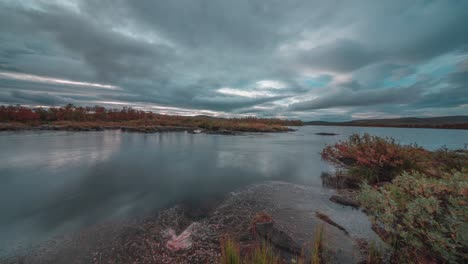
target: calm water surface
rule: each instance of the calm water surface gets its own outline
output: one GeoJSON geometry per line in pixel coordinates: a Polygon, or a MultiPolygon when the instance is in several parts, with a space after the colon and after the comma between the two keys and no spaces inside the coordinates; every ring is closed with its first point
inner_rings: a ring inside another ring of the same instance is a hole
{"type": "Polygon", "coordinates": [[[231,136],[179,133],[141,134],[115,131],[93,132],[73,132],[55,131],[33,132],[0,132],[0,256],[18,247],[23,247],[65,232],[75,231],[84,226],[96,224],[111,219],[144,214],[178,203],[196,203],[203,200],[218,197],[243,186],[264,180],[279,180],[323,188],[320,173],[333,169],[320,159],[320,152],[324,146],[345,138],[350,134],[367,132],[375,135],[395,137],[402,144],[415,143],[429,149],[435,149],[444,145],[451,149],[463,148],[468,141],[468,131],[455,130],[385,128],[332,127],[306,126],[295,132],[274,134],[231,136]],[[315,132],[333,132],[340,136],[317,136],[315,132]]]}

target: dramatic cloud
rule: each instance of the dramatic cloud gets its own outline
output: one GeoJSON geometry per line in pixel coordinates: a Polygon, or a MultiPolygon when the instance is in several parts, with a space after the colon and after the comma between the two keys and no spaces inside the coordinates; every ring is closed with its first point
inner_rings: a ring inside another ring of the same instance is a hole
{"type": "Polygon", "coordinates": [[[337,107],[364,106],[371,106],[385,104],[405,104],[416,100],[420,93],[419,87],[411,87],[409,88],[392,88],[381,91],[377,89],[373,89],[358,91],[351,91],[353,90],[344,91],[340,90],[334,93],[318,97],[309,101],[304,101],[290,105],[291,110],[310,110],[323,109],[337,107]]]}
{"type": "Polygon", "coordinates": [[[322,46],[315,47],[300,55],[304,64],[309,65],[318,70],[348,72],[352,71],[379,60],[383,55],[368,49],[370,48],[356,42],[347,40],[337,40],[336,42],[320,45],[322,46]]]}
{"type": "Polygon", "coordinates": [[[0,104],[53,105],[72,103],[79,105],[131,106],[165,113],[227,115],[251,115],[288,118],[342,120],[351,118],[449,115],[466,114],[468,102],[468,32],[466,28],[468,1],[382,1],[238,0],[183,0],[179,1],[125,0],[26,1],[20,0],[3,0],[0,6],[0,104]]]}
{"type": "Polygon", "coordinates": [[[60,84],[69,85],[86,86],[102,88],[113,89],[117,89],[117,87],[112,85],[101,84],[95,83],[80,82],[54,78],[45,77],[34,75],[18,73],[6,72],[1,72],[0,70],[0,78],[6,79],[10,79],[41,83],[60,84]]]}

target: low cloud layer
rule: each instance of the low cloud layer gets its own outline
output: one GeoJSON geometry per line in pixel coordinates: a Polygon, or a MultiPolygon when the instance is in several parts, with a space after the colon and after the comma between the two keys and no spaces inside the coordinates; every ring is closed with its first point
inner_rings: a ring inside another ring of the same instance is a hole
{"type": "Polygon", "coordinates": [[[248,115],[271,117],[298,118],[305,120],[346,120],[350,118],[453,115],[466,114],[468,109],[468,33],[466,26],[468,1],[390,1],[386,3],[371,1],[245,0],[233,1],[224,0],[140,1],[115,0],[37,1],[4,0],[0,5],[0,104],[59,105],[70,103],[81,105],[101,104],[110,107],[129,106],[175,114],[248,115]]]}

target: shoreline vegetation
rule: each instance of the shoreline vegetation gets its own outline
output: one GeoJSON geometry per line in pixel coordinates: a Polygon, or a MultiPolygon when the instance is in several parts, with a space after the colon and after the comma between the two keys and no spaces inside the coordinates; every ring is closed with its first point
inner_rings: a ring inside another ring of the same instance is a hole
{"type": "Polygon", "coordinates": [[[468,149],[450,150],[443,148],[431,152],[416,145],[399,145],[394,139],[377,137],[366,134],[360,135],[354,134],[346,140],[327,147],[322,151],[322,158],[340,168],[335,175],[326,176],[328,184],[335,182],[344,190],[343,194],[355,200],[369,216],[373,224],[373,229],[390,247],[390,258],[386,261],[373,259],[376,263],[466,263],[468,243],[467,233],[468,223],[468,149]]]}
{"type": "MultiPolygon", "coordinates": [[[[372,224],[372,229],[382,241],[354,238],[354,242],[360,244],[359,251],[362,257],[358,263],[376,264],[387,263],[414,263],[418,264],[437,263],[465,263],[467,259],[468,237],[466,232],[468,225],[468,149],[450,150],[443,148],[433,151],[426,150],[416,145],[401,145],[391,138],[353,134],[348,139],[326,147],[321,151],[322,159],[331,163],[338,168],[337,173],[321,175],[325,185],[337,189],[338,195],[332,195],[329,200],[341,205],[360,209],[368,215],[372,224]]],[[[222,244],[222,264],[247,263],[285,263],[277,260],[278,250],[271,250],[271,245],[265,244],[256,247],[252,253],[242,254],[237,241],[222,244]],[[254,261],[250,260],[259,252],[263,252],[263,259],[270,259],[270,262],[254,261]]],[[[289,263],[311,263],[315,264],[332,263],[333,253],[323,247],[323,237],[330,237],[329,230],[323,231],[323,225],[321,230],[315,233],[315,240],[305,256],[304,251],[289,263]]],[[[325,223],[338,229],[349,235],[346,229],[321,212],[316,212],[316,216],[325,223]]]]}
{"type": "MultiPolygon", "coordinates": [[[[168,115],[139,110],[128,107],[107,109],[101,106],[85,107],[79,107],[69,104],[62,107],[36,108],[29,108],[18,105],[12,106],[0,105],[0,131],[43,130],[78,131],[89,131],[118,130],[129,132],[152,133],[186,131],[190,133],[198,133],[236,135],[248,132],[259,133],[282,132],[295,131],[290,127],[307,125],[328,126],[386,127],[407,128],[459,129],[468,129],[468,116],[461,116],[425,118],[376,119],[372,120],[357,120],[346,122],[335,122],[315,121],[303,122],[299,120],[289,120],[273,118],[258,118],[254,117],[232,118],[225,118],[201,115],[197,116],[188,116],[168,115]]],[[[334,136],[339,134],[325,132],[315,133],[324,136],[334,136]]]]}
{"type": "Polygon", "coordinates": [[[282,132],[293,131],[289,126],[302,126],[301,120],[290,120],[259,118],[254,117],[236,118],[225,118],[205,116],[184,116],[166,115],[124,107],[121,109],[107,109],[101,106],[87,107],[77,107],[70,104],[62,107],[38,108],[30,108],[19,106],[0,106],[0,131],[33,130],[55,130],[78,131],[95,131],[119,129],[123,131],[148,133],[178,131],[186,131],[194,133],[226,134],[229,135],[238,134],[244,132],[282,132]]]}

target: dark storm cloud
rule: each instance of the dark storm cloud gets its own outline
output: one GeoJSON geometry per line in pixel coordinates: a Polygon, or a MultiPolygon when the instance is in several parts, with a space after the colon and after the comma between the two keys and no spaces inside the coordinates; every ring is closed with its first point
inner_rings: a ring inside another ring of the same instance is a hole
{"type": "Polygon", "coordinates": [[[468,104],[468,72],[457,72],[448,76],[446,82],[448,85],[448,87],[442,90],[437,91],[428,93],[423,96],[421,100],[416,103],[416,107],[427,108],[443,108],[454,107],[468,104]]]}
{"type": "MultiPolygon", "coordinates": [[[[218,1],[209,1],[205,0],[197,1],[186,0],[178,1],[161,1],[143,0],[141,1],[117,1],[121,7],[121,12],[136,19],[135,23],[145,29],[155,30],[163,37],[173,42],[178,46],[201,50],[212,47],[220,47],[224,50],[206,50],[210,53],[215,53],[229,51],[244,54],[248,52],[263,52],[274,49],[285,38],[299,32],[299,27],[290,28],[291,32],[287,30],[290,25],[290,16],[297,13],[305,15],[307,11],[300,8],[310,6],[306,1],[295,1],[292,5],[279,0],[261,1],[249,1],[245,0],[233,1],[222,0],[218,1]],[[283,21],[288,24],[281,25],[283,21]],[[288,14],[285,10],[292,12],[288,14]]],[[[85,1],[82,7],[98,16],[102,12],[109,14],[116,10],[108,7],[114,6],[116,1],[103,0],[105,1],[85,1]]],[[[302,21],[307,18],[303,16],[294,19],[302,21]]]]}
{"type": "Polygon", "coordinates": [[[218,97],[211,97],[195,98],[194,103],[195,106],[205,107],[209,107],[211,109],[230,112],[237,109],[258,105],[268,102],[279,100],[285,97],[280,96],[265,98],[250,98],[248,99],[235,97],[221,96],[218,97]]]}
{"type": "Polygon", "coordinates": [[[348,112],[340,112],[344,117],[356,112],[380,111],[384,114],[425,109],[438,112],[440,108],[451,108],[456,114],[465,110],[459,107],[467,100],[466,78],[457,76],[448,64],[439,72],[425,69],[437,68],[441,57],[451,57],[454,69],[465,69],[468,56],[468,34],[466,24],[468,1],[378,1],[238,0],[129,1],[125,0],[27,1],[4,0],[0,4],[0,72],[28,74],[63,80],[89,83],[88,87],[20,79],[14,81],[0,77],[0,103],[46,104],[112,102],[137,106],[141,104],[191,109],[203,109],[235,114],[252,113],[262,116],[311,117],[338,117],[333,108],[346,108],[348,112]],[[259,86],[262,81],[282,83],[280,88],[259,86]],[[319,85],[309,85],[321,76],[329,76],[329,80],[319,85]],[[101,89],[98,85],[109,85],[117,89],[101,89]],[[222,88],[228,89],[229,93],[223,93],[222,88]]]}
{"type": "Polygon", "coordinates": [[[19,102],[28,104],[51,105],[53,106],[58,105],[63,105],[72,102],[71,98],[64,98],[59,96],[53,95],[46,93],[29,93],[21,91],[13,91],[9,94],[11,95],[10,102],[19,102]]]}
{"type": "Polygon", "coordinates": [[[341,90],[337,92],[311,100],[290,105],[291,110],[312,110],[337,107],[367,106],[371,106],[385,104],[406,104],[414,101],[418,98],[421,91],[421,87],[413,86],[415,87],[403,88],[394,88],[382,90],[374,89],[356,91],[350,90],[341,90]]]}
{"type": "MultiPolygon", "coordinates": [[[[420,63],[449,52],[465,50],[468,44],[468,33],[464,17],[468,16],[468,2],[461,2],[446,4],[442,2],[429,2],[415,1],[403,3],[395,0],[393,4],[376,2],[367,6],[368,10],[366,15],[363,8],[363,14],[366,25],[361,28],[348,39],[329,32],[333,36],[332,40],[319,45],[314,45],[310,48],[303,48],[295,51],[297,59],[305,66],[318,70],[349,73],[369,65],[386,63],[408,65],[420,63]],[[381,4],[381,9],[375,6],[381,4]]],[[[363,22],[357,17],[349,21],[349,25],[341,27],[348,27],[352,30],[357,30],[352,26],[363,22]]],[[[348,12],[344,11],[344,15],[348,12]]]]}
{"type": "Polygon", "coordinates": [[[71,12],[49,7],[47,12],[36,12],[30,11],[26,13],[30,17],[36,27],[52,34],[63,47],[82,57],[87,64],[94,68],[99,78],[106,81],[119,79],[121,76],[137,78],[144,77],[156,73],[156,68],[160,65],[165,65],[165,61],[170,55],[171,51],[168,47],[161,45],[150,44],[133,39],[112,31],[106,30],[100,25],[94,22],[92,18],[71,12]]]}
{"type": "MultiPolygon", "coordinates": [[[[455,72],[436,81],[429,79],[423,79],[411,86],[402,88],[356,90],[345,87],[340,87],[335,91],[312,100],[308,100],[290,105],[290,110],[298,111],[324,109],[331,108],[354,107],[362,111],[383,111],[392,114],[402,113],[409,110],[425,109],[431,111],[437,111],[441,108],[460,108],[464,105],[468,104],[468,72],[455,72]],[[427,87],[436,87],[441,85],[448,86],[441,89],[432,91],[427,87]]],[[[462,108],[459,114],[464,113],[462,108]]]]}
{"type": "Polygon", "coordinates": [[[371,51],[368,47],[354,41],[348,40],[339,40],[328,44],[324,44],[307,51],[307,53],[303,54],[301,58],[304,64],[308,65],[329,71],[349,72],[360,68],[378,60],[382,55],[375,51],[371,51]]]}

